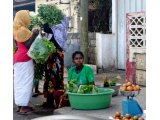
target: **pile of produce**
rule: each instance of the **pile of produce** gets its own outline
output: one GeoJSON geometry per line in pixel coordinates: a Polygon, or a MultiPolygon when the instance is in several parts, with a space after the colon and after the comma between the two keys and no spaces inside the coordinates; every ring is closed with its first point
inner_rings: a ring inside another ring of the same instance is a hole
{"type": "Polygon", "coordinates": [[[78,89],[78,88],[76,80],[73,80],[69,81],[69,83],[67,87],[68,91],[73,93],[77,93],[78,89]]]}
{"type": "Polygon", "coordinates": [[[47,40],[47,38],[43,37],[44,38],[38,37],[36,39],[32,44],[28,52],[28,54],[31,58],[35,60],[36,63],[39,63],[44,64],[47,60],[50,54],[54,52],[55,52],[55,47],[53,43],[47,40]]]}
{"type": "Polygon", "coordinates": [[[116,86],[117,80],[105,80],[104,83],[104,87],[107,87],[116,86]]]}
{"type": "Polygon", "coordinates": [[[137,91],[141,90],[140,86],[138,85],[133,84],[130,82],[126,82],[128,83],[124,83],[120,88],[120,91],[137,91]]]}
{"type": "Polygon", "coordinates": [[[116,112],[114,116],[114,120],[146,120],[144,118],[136,116],[131,117],[131,115],[129,114],[127,114],[124,116],[121,115],[121,112],[116,112]]]}
{"type": "Polygon", "coordinates": [[[106,77],[105,76],[104,83],[104,87],[109,87],[116,86],[116,84],[117,84],[120,79],[121,81],[121,77],[122,76],[118,75],[114,78],[110,79],[106,77]]]}
{"type": "Polygon", "coordinates": [[[98,88],[94,85],[80,85],[80,86],[77,93],[87,94],[88,93],[98,93],[98,88]]]}
{"type": "Polygon", "coordinates": [[[78,88],[76,80],[72,80],[70,81],[69,82],[69,83],[67,87],[68,91],[74,93],[80,93],[84,94],[91,93],[98,93],[98,88],[94,85],[80,85],[78,88]]]}
{"type": "Polygon", "coordinates": [[[55,5],[49,4],[42,4],[38,6],[38,18],[39,16],[43,24],[48,23],[50,27],[54,25],[60,24],[62,19],[63,19],[64,16],[61,10],[56,7],[55,5]]]}

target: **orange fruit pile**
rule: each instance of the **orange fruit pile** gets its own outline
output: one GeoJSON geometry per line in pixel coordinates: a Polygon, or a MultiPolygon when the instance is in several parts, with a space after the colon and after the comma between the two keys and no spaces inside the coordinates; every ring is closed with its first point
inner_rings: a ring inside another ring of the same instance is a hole
{"type": "Polygon", "coordinates": [[[131,117],[131,115],[129,114],[127,114],[123,117],[121,114],[121,112],[116,112],[114,116],[114,120],[145,120],[145,119],[141,117],[140,119],[138,116],[136,116],[131,117]]]}
{"type": "Polygon", "coordinates": [[[132,84],[131,82],[129,82],[122,84],[122,86],[120,88],[121,91],[139,91],[141,89],[139,85],[132,84]]]}

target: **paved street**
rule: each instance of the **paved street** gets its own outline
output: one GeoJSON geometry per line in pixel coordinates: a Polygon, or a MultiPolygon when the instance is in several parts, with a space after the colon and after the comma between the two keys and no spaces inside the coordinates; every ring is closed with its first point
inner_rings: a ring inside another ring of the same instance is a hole
{"type": "MultiPolygon", "coordinates": [[[[123,98],[119,93],[119,95],[112,98],[112,100],[111,107],[106,109],[96,110],[78,110],[72,109],[69,107],[65,107],[58,109],[54,110],[44,109],[36,107],[35,108],[35,112],[31,115],[20,115],[16,113],[16,107],[14,104],[14,120],[30,120],[34,118],[43,117],[41,116],[56,115],[61,114],[74,115],[78,115],[82,116],[86,115],[95,117],[102,118],[105,120],[107,120],[109,116],[113,116],[116,111],[120,111],[121,113],[121,103],[123,98]]],[[[103,79],[105,75],[106,76],[109,78],[112,78],[118,75],[120,75],[122,77],[122,81],[119,82],[122,83],[123,83],[125,79],[125,71],[107,71],[109,72],[95,75],[96,80],[96,84],[99,85],[103,83],[103,79]]],[[[146,107],[146,88],[144,87],[142,87],[142,89],[140,93],[136,98],[141,106],[145,111],[146,107]]],[[[44,100],[43,96],[41,95],[36,98],[32,98],[31,103],[32,106],[34,106],[38,104],[41,104],[44,100]]],[[[40,91],[41,89],[42,91],[43,81],[41,81],[40,87],[40,91]]]]}

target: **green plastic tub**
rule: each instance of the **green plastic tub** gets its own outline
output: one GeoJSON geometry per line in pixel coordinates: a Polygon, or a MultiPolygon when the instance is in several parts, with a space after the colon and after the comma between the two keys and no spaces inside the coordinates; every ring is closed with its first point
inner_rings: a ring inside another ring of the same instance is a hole
{"type": "Polygon", "coordinates": [[[67,92],[69,97],[70,105],[71,103],[71,108],[76,109],[88,110],[101,109],[110,107],[112,96],[112,95],[114,92],[114,90],[113,89],[101,88],[97,88],[99,89],[99,93],[95,94],[97,93],[93,94],[83,94],[75,93],[67,92]]]}

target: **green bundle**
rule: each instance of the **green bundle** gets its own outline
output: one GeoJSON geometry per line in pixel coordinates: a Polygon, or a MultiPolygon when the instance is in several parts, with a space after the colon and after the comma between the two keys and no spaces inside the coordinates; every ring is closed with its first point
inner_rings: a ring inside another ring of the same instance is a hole
{"type": "Polygon", "coordinates": [[[47,40],[47,38],[43,37],[44,38],[39,37],[38,36],[32,44],[28,52],[28,54],[31,58],[35,60],[36,63],[40,63],[42,64],[46,62],[48,58],[51,53],[55,52],[55,47],[53,43],[47,40]]]}
{"type": "Polygon", "coordinates": [[[78,89],[78,88],[76,80],[73,80],[69,81],[69,83],[67,87],[67,90],[70,92],[77,93],[78,89]]]}
{"type": "Polygon", "coordinates": [[[56,7],[55,5],[49,4],[42,4],[38,6],[38,17],[40,17],[40,19],[41,19],[43,23],[48,23],[50,27],[54,25],[60,24],[62,19],[63,19],[64,16],[61,10],[56,7]]]}
{"type": "Polygon", "coordinates": [[[30,31],[31,30],[35,27],[40,27],[42,30],[42,24],[43,26],[41,19],[36,15],[34,16],[30,16],[31,21],[29,27],[30,31]]]}
{"type": "Polygon", "coordinates": [[[94,85],[80,85],[80,86],[77,93],[83,93],[81,94],[92,93],[98,93],[98,88],[94,85]]]}

